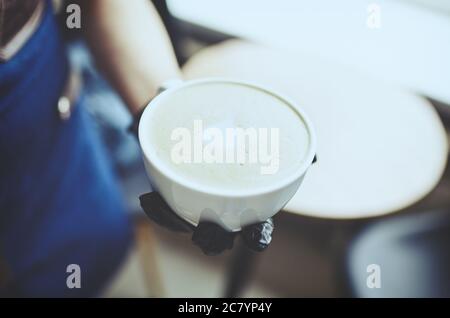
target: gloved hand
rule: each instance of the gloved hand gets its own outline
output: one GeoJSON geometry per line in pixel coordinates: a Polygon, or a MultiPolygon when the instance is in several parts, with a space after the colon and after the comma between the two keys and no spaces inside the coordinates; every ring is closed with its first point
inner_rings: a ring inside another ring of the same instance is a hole
{"type": "MultiPolygon", "coordinates": [[[[228,231],[216,223],[210,221],[200,220],[197,228],[181,218],[171,209],[160,195],[156,192],[152,192],[140,196],[140,200],[141,206],[149,218],[159,225],[176,232],[192,232],[192,241],[207,255],[215,255],[219,254],[227,249],[232,249],[234,240],[237,233],[228,231]]],[[[271,241],[274,228],[273,220],[271,218],[264,222],[246,226],[238,233],[242,235],[243,240],[247,247],[255,251],[262,251],[267,248],[271,241]]]]}

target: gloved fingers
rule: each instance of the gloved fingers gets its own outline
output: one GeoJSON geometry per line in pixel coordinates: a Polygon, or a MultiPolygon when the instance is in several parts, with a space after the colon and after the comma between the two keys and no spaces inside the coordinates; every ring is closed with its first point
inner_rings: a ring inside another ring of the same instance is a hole
{"type": "Polygon", "coordinates": [[[181,232],[189,232],[196,228],[181,218],[171,209],[160,195],[156,192],[152,192],[144,194],[139,197],[141,206],[148,217],[154,221],[155,223],[172,231],[181,232]]]}
{"type": "Polygon", "coordinates": [[[244,242],[247,247],[254,251],[258,251],[259,252],[264,250],[268,247],[272,240],[272,236],[274,229],[274,223],[272,218],[270,218],[264,222],[254,224],[244,227],[241,232],[242,236],[244,242]]]}
{"type": "Polygon", "coordinates": [[[219,225],[214,222],[206,221],[200,221],[193,233],[192,238],[193,243],[199,247],[205,255],[213,256],[211,255],[217,255],[221,253],[227,249],[232,249],[234,241],[235,233],[227,231],[223,227],[219,225]]]}
{"type": "MultiPolygon", "coordinates": [[[[152,192],[140,196],[140,200],[141,206],[148,217],[161,226],[176,232],[193,232],[192,239],[193,243],[199,247],[205,255],[217,255],[233,247],[234,241],[236,233],[225,230],[223,227],[215,222],[203,220],[196,227],[190,224],[181,218],[171,209],[160,195],[156,192],[152,192]]],[[[243,228],[241,232],[243,240],[247,247],[255,251],[262,251],[266,249],[271,242],[274,225],[272,218],[270,218],[264,222],[250,225],[243,228]]]]}

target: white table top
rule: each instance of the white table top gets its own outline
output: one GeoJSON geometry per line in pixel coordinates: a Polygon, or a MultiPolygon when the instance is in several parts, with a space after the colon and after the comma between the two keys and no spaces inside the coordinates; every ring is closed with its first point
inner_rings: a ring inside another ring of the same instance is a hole
{"type": "Polygon", "coordinates": [[[193,56],[183,68],[186,78],[197,78],[211,76],[231,77],[260,83],[293,98],[309,115],[316,128],[318,145],[318,162],[311,168],[298,192],[284,209],[290,212],[318,217],[335,218],[354,218],[375,216],[393,212],[411,205],[431,191],[440,179],[445,168],[448,151],[447,137],[443,126],[433,107],[425,100],[412,93],[370,79],[350,69],[325,60],[303,54],[290,54],[235,40],[204,49],[193,56]]]}
{"type": "Polygon", "coordinates": [[[199,0],[168,0],[170,11],[178,18],[201,26],[260,43],[301,52],[308,52],[353,67],[382,80],[390,82],[444,102],[450,104],[450,16],[422,5],[414,4],[409,1],[391,0],[316,0],[312,1],[306,0],[227,0],[221,1],[199,0]],[[369,28],[367,22],[371,18],[370,3],[378,4],[380,28],[369,28]]]}

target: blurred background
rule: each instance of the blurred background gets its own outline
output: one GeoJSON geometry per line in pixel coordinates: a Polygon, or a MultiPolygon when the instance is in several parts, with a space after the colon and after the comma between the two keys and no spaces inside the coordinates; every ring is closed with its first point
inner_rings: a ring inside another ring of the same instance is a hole
{"type": "Polygon", "coordinates": [[[155,4],[167,28],[179,62],[187,78],[210,76],[229,76],[259,80],[298,100],[311,116],[317,129],[319,146],[317,166],[308,174],[297,196],[275,218],[276,228],[272,244],[265,252],[257,254],[246,250],[237,239],[234,249],[219,256],[208,257],[192,244],[189,235],[172,233],[153,224],[140,209],[138,196],[151,190],[141,160],[137,143],[126,131],[132,119],[122,101],[98,72],[81,36],[74,30],[65,29],[71,62],[82,75],[85,97],[120,177],[123,192],[127,199],[129,215],[135,225],[135,247],[120,272],[104,293],[103,297],[218,297],[222,296],[273,297],[450,297],[450,173],[447,165],[450,113],[450,2],[445,0],[326,1],[208,0],[154,0],[155,4]],[[380,270],[381,286],[370,286],[371,267],[374,263],[380,270]]]}

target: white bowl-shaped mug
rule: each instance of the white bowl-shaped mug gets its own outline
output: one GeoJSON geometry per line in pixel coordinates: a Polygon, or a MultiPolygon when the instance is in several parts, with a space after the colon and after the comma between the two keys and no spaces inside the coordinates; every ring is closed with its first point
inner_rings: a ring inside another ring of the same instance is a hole
{"type": "Polygon", "coordinates": [[[271,217],[282,209],[298,190],[308,169],[314,161],[316,146],[316,139],[313,127],[307,116],[292,100],[259,85],[252,83],[236,80],[217,78],[205,78],[205,79],[180,82],[173,82],[169,85],[147,105],[140,120],[138,133],[145,167],[153,189],[158,192],[174,212],[192,225],[196,226],[200,220],[206,218],[219,224],[229,231],[239,231],[242,227],[250,224],[264,221],[271,217]],[[306,127],[309,137],[308,147],[301,166],[292,174],[262,189],[248,189],[236,191],[211,189],[207,186],[200,186],[180,177],[160,161],[156,154],[152,144],[148,142],[147,136],[151,131],[150,126],[161,124],[153,121],[149,113],[162,105],[160,101],[168,97],[178,90],[187,88],[190,86],[206,84],[219,82],[243,85],[263,91],[282,100],[293,109],[302,120],[306,127]]]}

